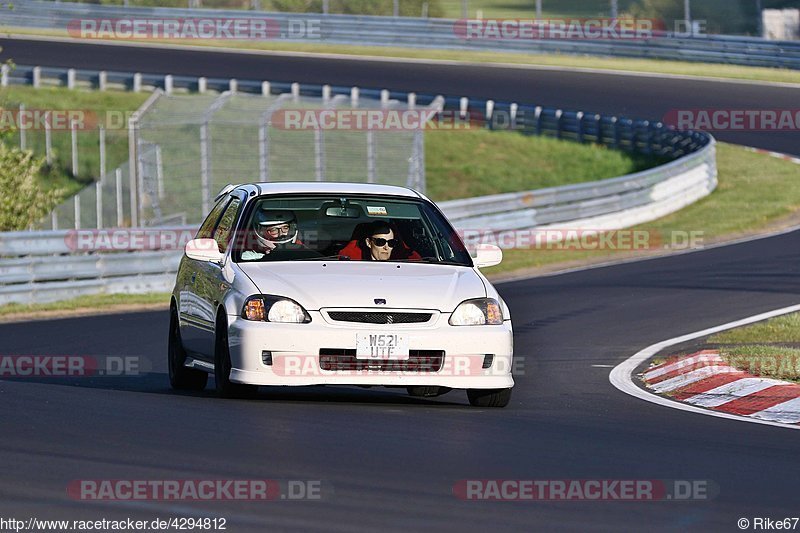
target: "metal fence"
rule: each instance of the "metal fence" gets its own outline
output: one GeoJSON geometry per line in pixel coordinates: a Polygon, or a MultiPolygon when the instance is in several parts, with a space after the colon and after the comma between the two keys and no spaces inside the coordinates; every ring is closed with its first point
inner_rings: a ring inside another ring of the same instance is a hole
{"type": "Polygon", "coordinates": [[[165,8],[129,8],[83,4],[45,2],[37,0],[22,0],[14,3],[14,9],[3,14],[2,24],[8,27],[23,27],[65,31],[79,19],[160,18],[220,17],[225,18],[268,18],[278,29],[273,38],[289,41],[380,46],[536,53],[582,54],[634,58],[648,58],[798,69],[800,65],[800,42],[782,41],[768,41],[758,38],[726,36],[710,36],[688,37],[668,32],[657,33],[651,38],[627,40],[619,39],[612,40],[528,39],[523,38],[501,39],[484,38],[467,40],[459,29],[459,22],[451,19],[286,13],[277,13],[231,10],[208,10],[165,8]],[[290,29],[292,25],[315,28],[313,32],[304,31],[294,34],[290,29]]]}

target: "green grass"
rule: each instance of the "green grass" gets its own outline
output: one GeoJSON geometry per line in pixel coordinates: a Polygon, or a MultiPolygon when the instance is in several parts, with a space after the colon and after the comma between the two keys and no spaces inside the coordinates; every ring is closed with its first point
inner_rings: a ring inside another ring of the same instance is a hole
{"type": "Polygon", "coordinates": [[[800,381],[800,349],[787,347],[764,345],[745,345],[723,348],[720,352],[723,358],[733,366],[746,371],[754,375],[762,377],[794,381],[800,381]]]}
{"type": "Polygon", "coordinates": [[[718,333],[708,338],[706,342],[719,344],[738,343],[764,343],[769,342],[800,343],[800,313],[793,313],[770,319],[766,321],[718,333]]]}
{"type": "MultiPolygon", "coordinates": [[[[764,230],[800,210],[800,165],[747,151],[739,146],[718,143],[719,186],[712,194],[677,212],[650,223],[632,228],[650,232],[655,242],[662,237],[669,244],[671,235],[683,235],[675,232],[700,232],[701,244],[728,239],[764,230]]],[[[556,265],[577,266],[593,261],[611,260],[636,255],[629,251],[609,250],[543,250],[520,249],[516,250],[504,250],[504,260],[500,265],[485,270],[487,274],[495,275],[517,270],[556,265]]]]}
{"type": "MultiPolygon", "coordinates": [[[[741,80],[800,84],[800,71],[784,69],[673,61],[613,58],[551,54],[533,54],[447,50],[432,50],[412,48],[369,46],[355,46],[332,44],[293,43],[274,41],[260,42],[212,41],[192,40],[181,45],[222,47],[234,49],[257,50],[284,52],[324,53],[417,59],[443,60],[470,63],[508,64],[568,68],[583,68],[645,73],[711,77],[741,80]]],[[[18,34],[65,36],[65,31],[35,30],[23,28],[5,28],[7,32],[18,34]]],[[[177,44],[164,40],[162,44],[177,44]]],[[[148,41],[157,46],[158,41],[148,41]]]]}
{"type": "Polygon", "coordinates": [[[544,137],[530,137],[517,132],[480,130],[468,131],[434,131],[425,133],[427,195],[436,201],[441,201],[507,192],[515,192],[614,177],[656,166],[657,161],[651,158],[633,157],[626,153],[598,146],[544,137]]]}
{"type": "Polygon", "coordinates": [[[17,315],[59,314],[59,312],[71,313],[123,307],[128,306],[152,306],[163,304],[164,308],[168,308],[170,293],[146,293],[144,294],[102,294],[83,296],[73,299],[50,303],[34,304],[25,304],[13,303],[0,306],[0,317],[12,318],[17,315]]]}

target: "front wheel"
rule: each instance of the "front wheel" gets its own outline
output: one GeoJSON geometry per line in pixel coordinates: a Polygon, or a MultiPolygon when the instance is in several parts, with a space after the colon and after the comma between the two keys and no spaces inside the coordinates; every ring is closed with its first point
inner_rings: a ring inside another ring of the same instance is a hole
{"type": "Polygon", "coordinates": [[[180,326],[176,311],[173,309],[170,314],[170,324],[168,342],[168,369],[170,384],[173,389],[178,390],[186,390],[199,391],[204,389],[207,383],[208,375],[206,372],[200,370],[188,368],[184,365],[186,358],[186,354],[184,350],[180,336],[180,326]]]}
{"type": "Polygon", "coordinates": [[[510,401],[511,393],[512,388],[504,388],[502,389],[468,389],[467,394],[470,404],[477,407],[506,407],[510,401]]]}
{"type": "Polygon", "coordinates": [[[249,385],[230,382],[230,374],[232,367],[228,339],[227,322],[223,319],[218,319],[217,326],[214,366],[215,384],[216,390],[218,395],[223,398],[230,398],[249,399],[255,397],[258,389],[258,385],[249,385]]]}

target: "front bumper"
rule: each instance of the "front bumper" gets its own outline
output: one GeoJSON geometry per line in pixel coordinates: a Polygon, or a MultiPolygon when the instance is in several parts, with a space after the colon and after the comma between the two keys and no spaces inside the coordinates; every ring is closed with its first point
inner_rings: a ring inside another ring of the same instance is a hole
{"type": "Polygon", "coordinates": [[[287,324],[249,321],[237,316],[229,316],[229,342],[232,367],[230,378],[233,382],[258,385],[288,385],[292,386],[334,384],[393,386],[438,386],[463,389],[492,389],[512,387],[513,332],[510,320],[495,326],[452,326],[448,324],[450,314],[442,313],[430,324],[420,325],[332,324],[317,311],[311,311],[312,322],[305,324],[287,324]],[[357,332],[388,332],[389,327],[392,331],[408,334],[410,351],[433,350],[445,352],[441,368],[422,370],[382,370],[371,364],[369,368],[345,366],[346,370],[323,370],[320,365],[320,350],[354,351],[357,332]],[[271,352],[272,365],[267,365],[262,360],[263,351],[271,352]],[[487,354],[492,356],[488,368],[483,368],[488,359],[487,354]]]}

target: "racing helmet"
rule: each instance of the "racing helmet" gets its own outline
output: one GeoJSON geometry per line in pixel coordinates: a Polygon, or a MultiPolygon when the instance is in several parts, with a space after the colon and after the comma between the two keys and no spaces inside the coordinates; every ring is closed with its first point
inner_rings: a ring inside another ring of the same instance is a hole
{"type": "Polygon", "coordinates": [[[298,234],[297,220],[292,210],[283,210],[259,208],[254,215],[253,220],[253,229],[257,240],[261,246],[268,247],[276,244],[295,243],[298,234]]]}

